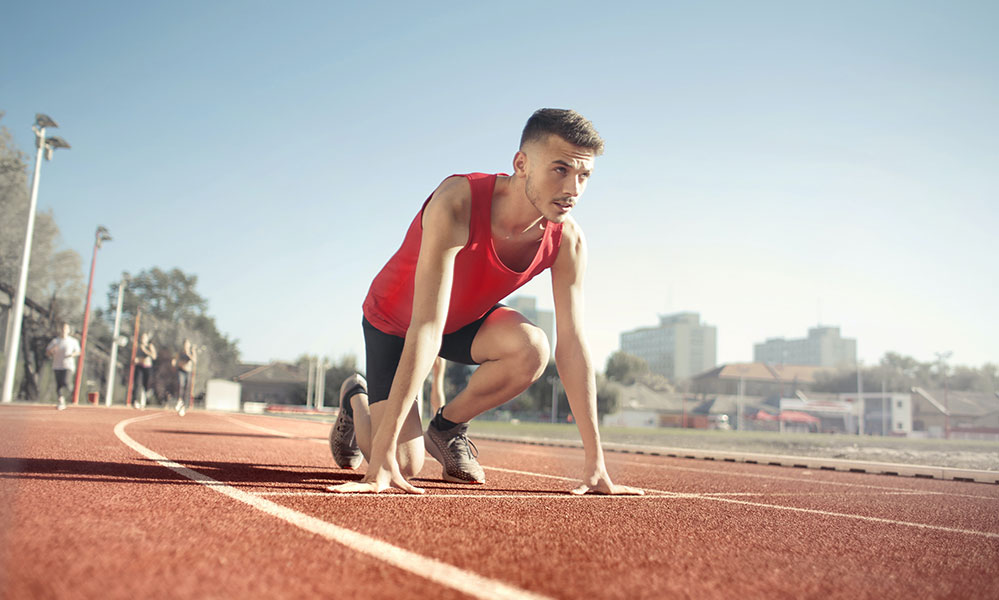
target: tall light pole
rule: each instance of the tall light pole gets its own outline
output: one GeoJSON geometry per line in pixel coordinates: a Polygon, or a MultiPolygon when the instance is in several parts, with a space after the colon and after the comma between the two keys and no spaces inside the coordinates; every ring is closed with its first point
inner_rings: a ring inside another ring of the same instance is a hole
{"type": "Polygon", "coordinates": [[[547,378],[548,382],[552,384],[551,412],[550,423],[557,423],[558,407],[558,386],[560,382],[560,377],[556,375],[547,378]]]}
{"type": "Polygon", "coordinates": [[[73,404],[78,405],[79,393],[84,365],[89,321],[91,297],[94,277],[97,253],[104,241],[109,241],[112,239],[107,229],[102,226],[98,226],[95,235],[95,242],[93,251],[91,267],[81,337],[81,349],[78,362],[73,394],[73,404]]]}
{"type": "Polygon", "coordinates": [[[107,381],[107,387],[105,401],[106,406],[112,406],[114,384],[114,377],[116,365],[117,352],[119,345],[120,326],[123,298],[125,287],[129,278],[127,274],[124,274],[118,288],[118,294],[115,321],[113,330],[107,381]]]}
{"type": "Polygon", "coordinates": [[[944,431],[945,439],[949,439],[950,433],[949,389],[949,384],[946,372],[946,361],[953,355],[952,351],[940,352],[935,353],[938,363],[938,368],[944,381],[944,397],[945,419],[945,424],[944,431]]]}
{"type": "Polygon", "coordinates": [[[5,347],[7,360],[1,398],[4,403],[12,402],[14,377],[19,347],[30,255],[37,201],[42,156],[44,151],[45,159],[50,161],[55,148],[70,148],[69,144],[59,137],[45,138],[45,129],[58,127],[57,123],[46,115],[38,113],[33,128],[36,138],[37,152],[31,190],[24,248],[19,279],[13,304],[5,347]]]}
{"type": "Polygon", "coordinates": [[[865,432],[866,406],[865,408],[863,385],[863,377],[862,373],[863,361],[859,359],[857,361],[857,382],[858,404],[859,415],[858,424],[858,435],[864,436],[865,432]]]}

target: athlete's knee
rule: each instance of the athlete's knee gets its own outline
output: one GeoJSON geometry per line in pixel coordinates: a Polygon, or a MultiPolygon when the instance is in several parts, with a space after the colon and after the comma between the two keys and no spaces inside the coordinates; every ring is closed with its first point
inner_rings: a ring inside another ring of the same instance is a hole
{"type": "Polygon", "coordinates": [[[397,455],[400,468],[400,472],[405,479],[410,479],[418,475],[424,466],[425,452],[421,446],[418,452],[404,452],[400,446],[400,451],[397,455]]]}
{"type": "Polygon", "coordinates": [[[550,349],[547,337],[543,330],[534,326],[524,328],[523,342],[520,349],[513,355],[518,363],[517,375],[525,381],[528,386],[540,377],[548,364],[550,356],[550,349]]]}
{"type": "Polygon", "coordinates": [[[405,478],[409,479],[417,475],[423,469],[426,453],[421,432],[420,437],[406,441],[400,440],[397,450],[397,459],[400,468],[400,472],[405,478]]]}

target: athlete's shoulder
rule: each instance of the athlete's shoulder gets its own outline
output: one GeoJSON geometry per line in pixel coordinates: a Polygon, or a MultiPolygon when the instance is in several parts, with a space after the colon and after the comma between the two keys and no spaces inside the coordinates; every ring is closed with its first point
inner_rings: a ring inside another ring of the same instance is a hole
{"type": "Polygon", "coordinates": [[[570,215],[563,221],[561,229],[562,245],[569,244],[579,244],[585,242],[583,231],[581,227],[575,219],[570,215]]]}
{"type": "Polygon", "coordinates": [[[463,236],[467,237],[467,230],[470,221],[472,198],[472,191],[470,183],[466,177],[459,175],[455,175],[447,178],[440,184],[431,196],[423,214],[423,225],[425,235],[428,230],[428,224],[434,224],[430,228],[435,235],[448,235],[446,231],[462,230],[456,232],[456,239],[463,236]]]}
{"type": "Polygon", "coordinates": [[[471,184],[468,177],[464,175],[451,175],[443,180],[433,193],[433,198],[445,198],[449,200],[457,200],[464,197],[471,198],[471,184]]]}

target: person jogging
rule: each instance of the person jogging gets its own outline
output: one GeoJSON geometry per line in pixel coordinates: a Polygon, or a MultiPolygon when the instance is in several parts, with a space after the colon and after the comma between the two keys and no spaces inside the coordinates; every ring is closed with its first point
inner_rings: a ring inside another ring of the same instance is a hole
{"type": "Polygon", "coordinates": [[[182,349],[172,361],[172,365],[177,369],[178,383],[178,398],[175,409],[180,416],[184,416],[189,405],[189,399],[193,393],[193,387],[194,383],[191,377],[197,358],[197,354],[196,350],[189,339],[183,339],[182,349]]]}
{"type": "Polygon", "coordinates": [[[414,494],[424,491],[406,481],[422,469],[425,449],[442,465],[445,481],[484,484],[485,476],[467,432],[469,420],[514,398],[542,375],[551,352],[544,332],[516,311],[498,302],[545,270],[550,268],[558,339],[555,358],[583,444],[585,456],[582,483],[572,493],[639,494],[642,490],[613,484],[605,466],[597,424],[595,373],[583,333],[583,279],[586,263],[586,245],[581,228],[569,214],[584,191],[603,142],[589,121],[573,110],[540,109],[526,123],[511,175],[475,173],[448,177],[430,196],[411,224],[401,247],[374,279],[362,307],[368,377],[350,376],[341,385],[341,411],[330,435],[334,460],[343,468],[356,468],[364,455],[370,464],[363,480],[329,487],[336,492],[380,492],[393,486],[414,494]],[[414,402],[437,356],[456,362],[478,366],[465,388],[437,412],[424,434],[414,402]]]}
{"type": "Polygon", "coordinates": [[[61,335],[52,339],[46,347],[46,355],[52,358],[57,397],[57,410],[66,410],[65,391],[71,391],[72,382],[76,367],[76,358],[81,354],[81,348],[77,339],[70,335],[72,329],[68,323],[63,323],[61,327],[61,335]]]}
{"type": "Polygon", "coordinates": [[[137,398],[133,399],[133,407],[141,410],[145,408],[147,403],[147,396],[152,387],[152,378],[153,364],[157,357],[157,352],[148,332],[143,332],[140,338],[140,342],[136,349],[136,353],[134,363],[137,398]]]}

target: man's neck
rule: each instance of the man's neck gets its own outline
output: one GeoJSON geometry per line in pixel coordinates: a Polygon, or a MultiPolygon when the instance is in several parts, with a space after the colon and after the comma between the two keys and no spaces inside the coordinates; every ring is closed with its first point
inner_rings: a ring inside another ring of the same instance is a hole
{"type": "Polygon", "coordinates": [[[506,239],[511,239],[519,237],[532,237],[537,232],[545,228],[545,220],[540,213],[528,200],[522,179],[509,176],[499,176],[497,180],[493,195],[491,223],[494,234],[499,235],[506,239]]]}

